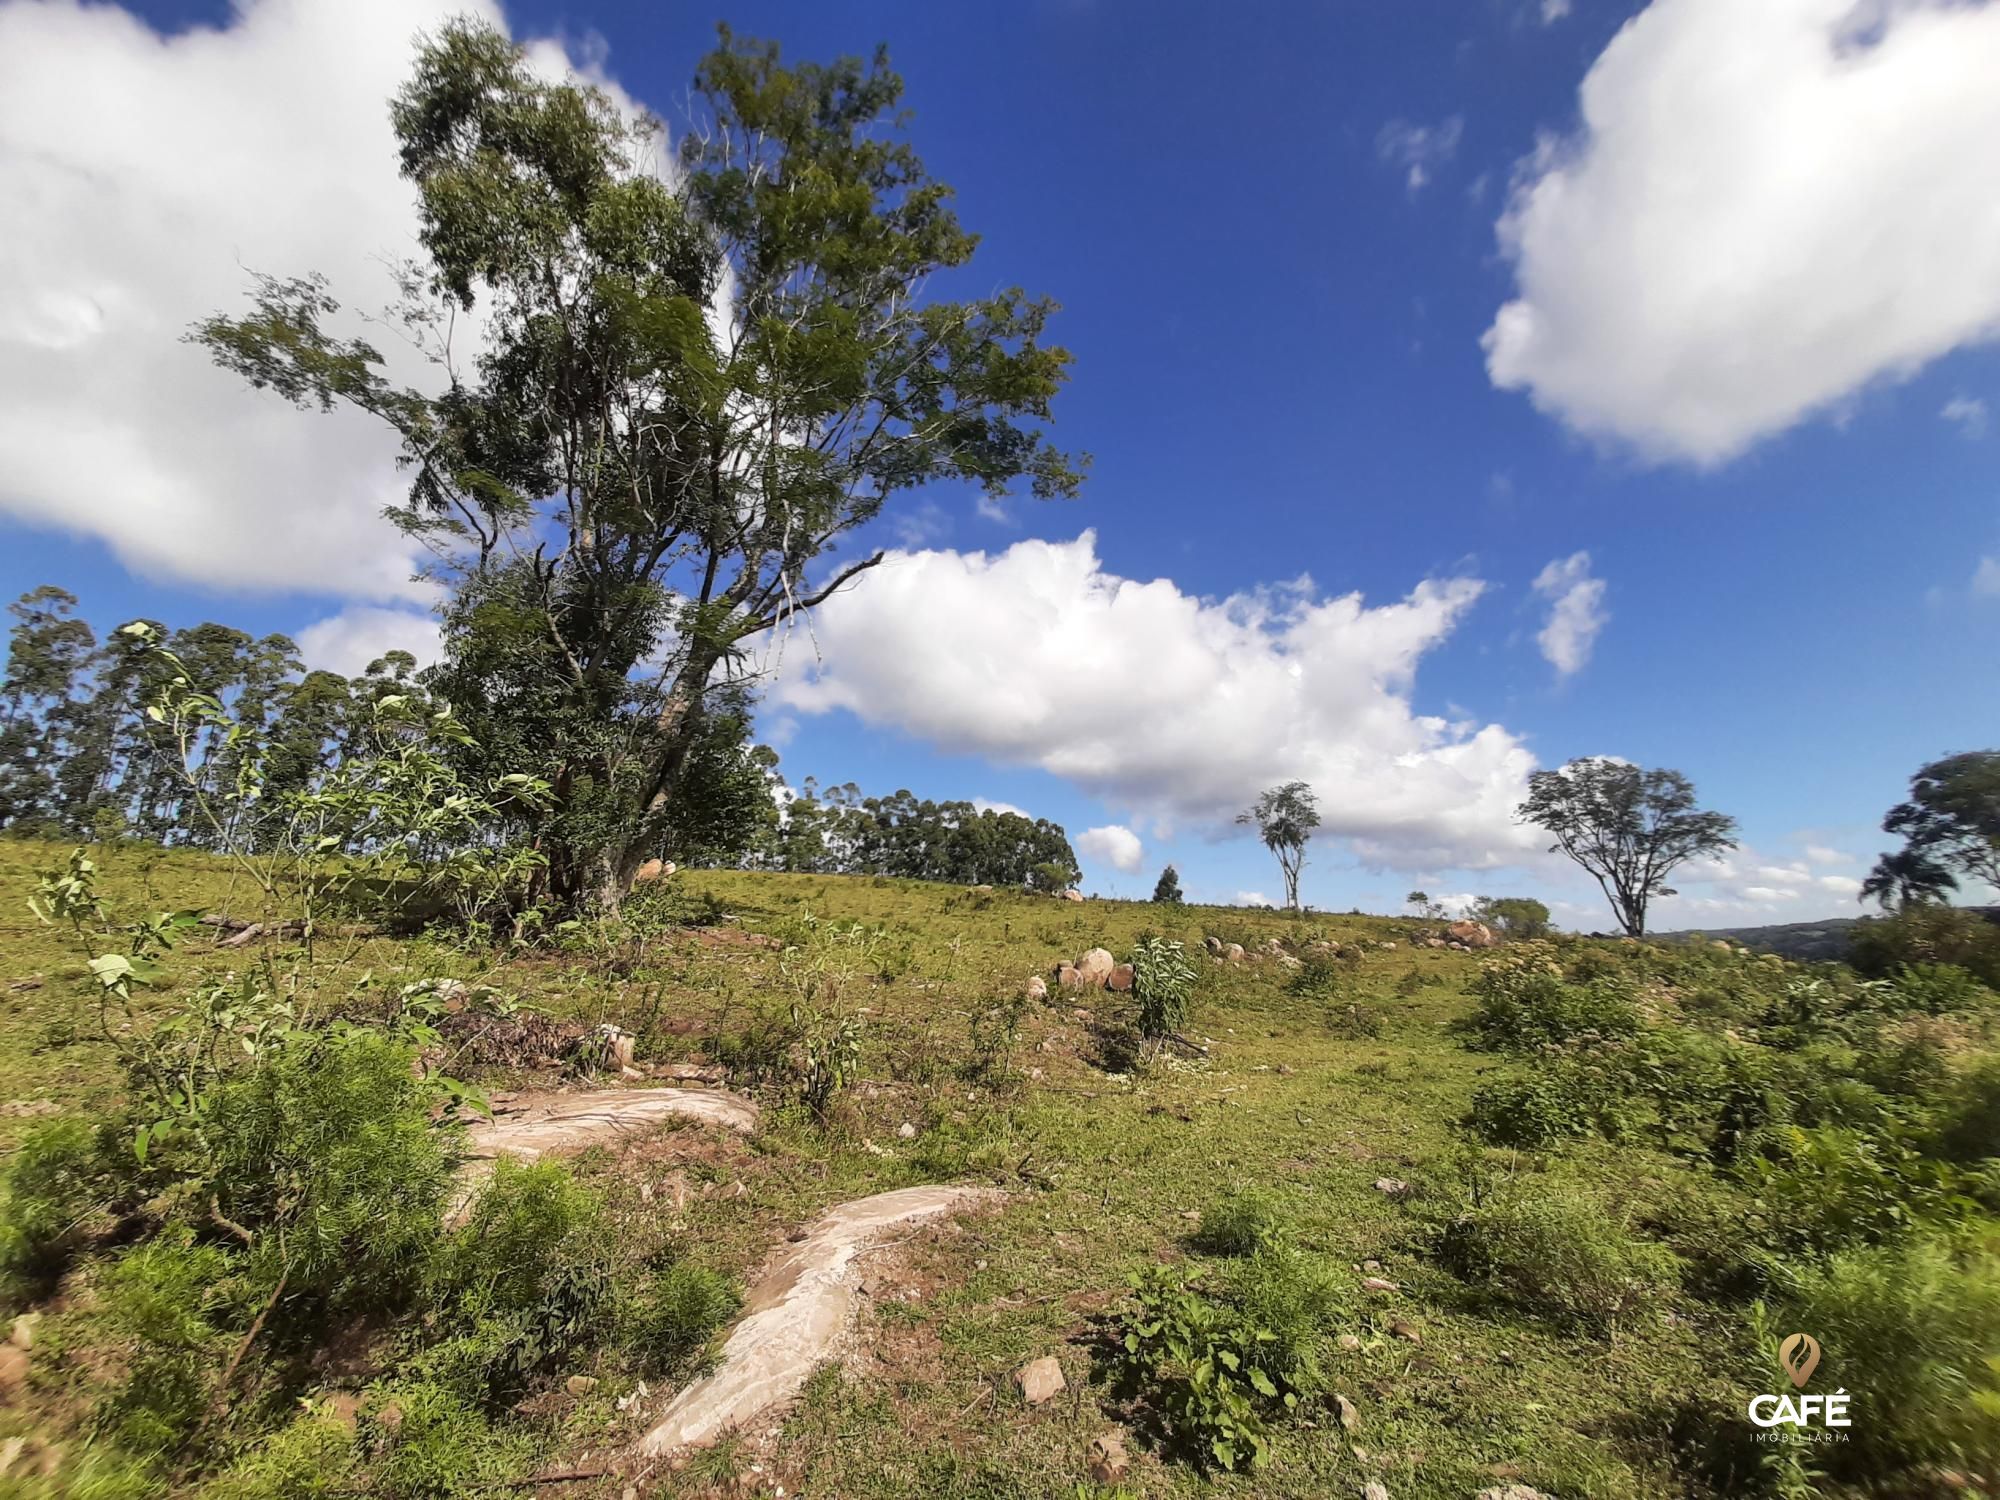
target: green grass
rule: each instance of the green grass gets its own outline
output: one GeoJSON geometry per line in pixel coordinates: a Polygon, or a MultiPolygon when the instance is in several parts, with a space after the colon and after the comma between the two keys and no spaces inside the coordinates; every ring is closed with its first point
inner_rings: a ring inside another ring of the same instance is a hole
{"type": "MultiPolygon", "coordinates": [[[[1089,1494],[1088,1443],[1114,1422],[1130,1426],[1134,1492],[1285,1497],[1352,1495],[1379,1479],[1398,1500],[1459,1500],[1510,1479],[1562,1497],[1619,1500],[1697,1492],[1674,1466],[1668,1434],[1675,1410],[1699,1396],[1740,1403],[1741,1308],[1704,1303],[1677,1287],[1610,1331],[1584,1332],[1473,1291],[1439,1265],[1437,1227],[1464,1207],[1470,1179],[1598,1202],[1619,1222],[1642,1223],[1651,1204],[1715,1193],[1709,1173],[1642,1144],[1600,1142],[1543,1155],[1475,1149],[1460,1123],[1481,1081],[1521,1075],[1521,1064],[1469,1050],[1460,1031],[1478,956],[1411,947],[1411,921],[1048,899],[877,879],[683,871],[679,887],[712,895],[731,918],[715,928],[510,959],[425,938],[322,945],[329,995],[366,972],[379,987],[443,974],[492,984],[549,1013],[638,1030],[641,1061],[696,1059],[741,1044],[788,996],[775,953],[726,934],[785,932],[805,912],[886,932],[838,1002],[864,1014],[861,1075],[824,1126],[770,1094],[764,1131],[750,1144],[668,1132],[617,1160],[600,1152],[578,1163],[620,1234],[667,1239],[687,1261],[740,1279],[793,1227],[833,1202],[918,1181],[963,1180],[1008,1188],[1005,1211],[902,1246],[872,1265],[883,1281],[856,1353],[814,1380],[775,1450],[746,1443],[642,1482],[641,1494],[708,1494],[757,1461],[768,1489],[849,1497],[1089,1494]],[[1254,1476],[1208,1475],[1145,1440],[1146,1418],[1114,1393],[1101,1347],[1131,1273],[1163,1261],[1224,1268],[1197,1231],[1200,1212],[1247,1188],[1282,1201],[1288,1242],[1334,1271],[1331,1315],[1324,1384],[1358,1409],[1360,1430],[1344,1433],[1327,1404],[1275,1429],[1272,1464],[1254,1476]],[[1123,996],[1053,994],[1027,1009],[1009,1069],[974,1069],[972,1016],[1093,944],[1123,955],[1146,930],[1186,941],[1327,938],[1370,946],[1302,996],[1279,960],[1201,966],[1187,1032],[1207,1056],[1171,1049],[1144,1071],[1116,1073],[1123,996]],[[1071,1388],[1044,1408],[1026,1409],[1007,1381],[1019,1363],[1055,1353],[1071,1388]],[[1381,1022],[1362,1039],[1340,1023],[1358,1006],[1381,1022]],[[678,1217],[661,1205],[676,1180],[688,1193],[678,1217]],[[1363,1291],[1369,1273],[1398,1283],[1394,1294],[1363,1291]],[[1376,1190],[1379,1177],[1408,1182],[1401,1196],[1376,1190]]],[[[55,846],[0,841],[0,1142],[10,1146],[43,1107],[93,1114],[110,1102],[118,1082],[84,996],[82,958],[25,913],[34,870],[65,852],[55,846]]],[[[601,1353],[597,1393],[493,1439],[549,1468],[630,1437],[659,1397],[619,1415],[611,1400],[636,1384],[631,1366],[601,1353]]],[[[218,905],[243,897],[222,866],[202,857],[113,850],[103,856],[105,892],[117,910],[218,905]]],[[[52,1337],[28,1404],[0,1415],[0,1437],[39,1430],[78,1442],[89,1357],[52,1337]]],[[[203,937],[168,962],[167,989],[259,958],[260,950],[218,951],[203,937]]],[[[618,1495],[621,1480],[561,1492],[618,1495]]]]}

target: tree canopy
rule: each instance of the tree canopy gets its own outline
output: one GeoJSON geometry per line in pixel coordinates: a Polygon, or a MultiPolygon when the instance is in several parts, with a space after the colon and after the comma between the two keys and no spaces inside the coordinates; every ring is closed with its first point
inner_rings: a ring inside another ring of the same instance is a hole
{"type": "Polygon", "coordinates": [[[1651,899],[1675,894],[1665,881],[1675,868],[1698,855],[1718,854],[1736,846],[1736,821],[1728,815],[1697,809],[1693,784],[1680,772],[1666,769],[1649,770],[1608,756],[1575,759],[1559,769],[1532,773],[1527,798],[1517,810],[1517,817],[1549,832],[1556,840],[1550,852],[1560,851],[1596,878],[1625,934],[1643,937],[1651,899]]]}
{"type": "Polygon", "coordinates": [[[1255,825],[1263,842],[1279,860],[1285,887],[1287,907],[1298,910],[1298,880],[1305,861],[1305,845],[1320,822],[1315,795],[1305,782],[1294,781],[1267,789],[1251,809],[1237,816],[1238,825],[1255,825]]]}
{"type": "Polygon", "coordinates": [[[389,321],[439,365],[442,394],[391,382],[373,345],[340,329],[341,305],[319,277],[262,278],[247,315],[211,317],[194,334],[223,365],[305,407],[359,406],[397,432],[412,481],[397,520],[429,547],[452,590],[438,688],[483,745],[531,746],[555,794],[531,828],[559,904],[615,903],[677,815],[713,715],[739,713],[750,642],[821,602],[881,559],[842,545],[899,494],[942,480],[1050,497],[1074,494],[1083,467],[1045,436],[1070,355],[1042,338],[1055,304],[1010,288],[955,302],[928,290],[971,259],[977,243],[901,132],[901,83],[885,57],[785,65],[776,46],[731,35],[699,65],[677,172],[658,170],[655,122],[627,117],[601,90],[539,78],[513,43],[486,25],[455,21],[427,42],[392,111],[403,171],[419,197],[422,256],[404,270],[406,297],[389,321]],[[453,350],[453,319],[478,309],[485,348],[468,365],[453,350]]]}
{"type": "Polygon", "coordinates": [[[1157,882],[1151,898],[1152,902],[1160,904],[1183,904],[1184,899],[1176,867],[1169,863],[1162,872],[1157,882]]]}
{"type": "Polygon", "coordinates": [[[1922,766],[1912,777],[1910,798],[1890,810],[1883,823],[1885,831],[1902,837],[1906,844],[1901,856],[1885,856],[1877,871],[1894,861],[1888,875],[1900,900],[1939,900],[1963,878],[2000,888],[2000,750],[1959,753],[1922,766]]]}

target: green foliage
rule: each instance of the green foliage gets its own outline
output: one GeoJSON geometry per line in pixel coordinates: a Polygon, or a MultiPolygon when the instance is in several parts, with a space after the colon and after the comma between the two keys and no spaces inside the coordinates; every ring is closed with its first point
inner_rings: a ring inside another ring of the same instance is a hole
{"type": "Polygon", "coordinates": [[[1180,905],[1184,900],[1176,867],[1170,864],[1162,872],[1157,882],[1151,899],[1154,903],[1180,905]]]}
{"type": "Polygon", "coordinates": [[[310,1402],[296,1419],[261,1441],[242,1461],[218,1477],[209,1492],[221,1500],[328,1500],[334,1496],[352,1493],[362,1455],[354,1425],[343,1421],[319,1403],[310,1402]]]}
{"type": "Polygon", "coordinates": [[[1921,767],[1912,777],[1910,798],[1890,811],[1883,820],[1884,831],[1904,837],[1906,850],[1973,882],[2000,887],[2000,751],[1976,751],[1947,757],[1921,767]]]}
{"type": "Polygon", "coordinates": [[[1933,1153],[1953,1162],[1967,1165],[2000,1156],[2000,1057],[1989,1055],[1952,1079],[1941,1091],[1931,1122],[1933,1153]]]}
{"type": "Polygon", "coordinates": [[[1122,1317],[1118,1374],[1129,1391],[1145,1400],[1171,1439],[1202,1463],[1228,1470],[1260,1467],[1268,1456],[1270,1422],[1275,1414],[1295,1411],[1301,1396],[1284,1381],[1276,1354],[1277,1334],[1247,1318],[1238,1308],[1204,1294],[1195,1276],[1171,1267],[1155,1267],[1134,1277],[1130,1302],[1122,1317]]]}
{"type": "Polygon", "coordinates": [[[1491,1050],[1530,1051],[1587,1036],[1614,1038],[1630,1036],[1639,1030],[1642,1017],[1624,979],[1610,975],[1582,983],[1566,982],[1560,965],[1545,944],[1523,944],[1483,963],[1474,991],[1478,1003],[1469,1024],[1480,1045],[1491,1050]]]}
{"type": "Polygon", "coordinates": [[[610,1325],[613,1285],[601,1199],[578,1184],[563,1164],[552,1161],[523,1166],[503,1158],[461,1225],[444,1238],[428,1267],[427,1290],[445,1335],[412,1363],[466,1402],[509,1399],[529,1377],[601,1335],[610,1325]]]}
{"type": "Polygon", "coordinates": [[[1598,1133],[1614,1136],[1621,1133],[1617,1101],[1578,1068],[1550,1064],[1523,1078],[1499,1080],[1482,1085],[1474,1094],[1468,1122],[1481,1139],[1494,1145],[1543,1150],[1568,1140],[1598,1133]]]}
{"type": "Polygon", "coordinates": [[[1888,978],[1900,969],[1924,965],[1953,965],[1967,970],[1989,988],[2000,987],[2000,926],[1977,912],[1946,906],[1916,903],[1880,920],[1859,922],[1851,931],[1849,961],[1863,975],[1888,978]]]}
{"type": "Polygon", "coordinates": [[[196,1243],[187,1231],[145,1242],[119,1259],[105,1278],[103,1315],[108,1325],[136,1346],[122,1385],[105,1404],[100,1418],[125,1451],[144,1454],[166,1454],[179,1449],[202,1421],[210,1402],[223,1334],[219,1324],[227,1309],[229,1259],[221,1249],[196,1243]]]}
{"type": "Polygon", "coordinates": [[[1925,1157],[1909,1137],[1893,1130],[1862,1131],[1829,1126],[1809,1129],[1793,1125],[1766,1132],[1765,1149],[1772,1154],[1750,1158],[1739,1167],[1739,1174],[1758,1200],[1768,1241],[1794,1253],[1823,1255],[1846,1246],[1879,1243],[1926,1223],[1952,1223],[1978,1211],[1965,1182],[1950,1164],[1925,1157]]]}
{"type": "Polygon", "coordinates": [[[2000,1278],[2000,1239],[1989,1224],[1966,1236],[1917,1238],[1893,1246],[1845,1251],[1794,1279],[1771,1316],[1757,1320],[1765,1348],[1775,1347],[1774,1335],[1800,1329],[1812,1332],[1824,1351],[1812,1388],[1857,1393],[1849,1442],[1820,1449],[1828,1473],[1841,1480],[1881,1484],[1880,1493],[1914,1493],[1896,1487],[1894,1481],[1912,1482],[1923,1464],[1990,1473],[2000,1457],[2000,1278]]]}
{"type": "Polygon", "coordinates": [[[1303,999],[1325,1002],[1334,1000],[1343,992],[1346,975],[1338,960],[1321,953],[1309,953],[1293,973],[1288,985],[1291,994],[1303,999]]]}
{"type": "Polygon", "coordinates": [[[1010,990],[1001,998],[973,1009],[970,1020],[970,1041],[972,1052],[968,1073],[974,1078],[997,1081],[1012,1073],[1013,1055],[1018,1045],[1022,1023],[1027,1011],[1027,998],[1021,990],[1010,990]]]}
{"type": "Polygon", "coordinates": [[[1935,1016],[1956,1013],[1972,1013],[1992,1007],[1996,994],[1966,969],[1952,964],[1918,963],[1899,967],[1890,976],[1888,982],[1896,1008],[1935,1016]]]}
{"type": "Polygon", "coordinates": [[[1662,1246],[1633,1239],[1598,1201],[1570,1193],[1513,1186],[1459,1215],[1441,1228],[1437,1244],[1440,1261],[1459,1278],[1527,1312],[1569,1328],[1606,1333],[1665,1296],[1676,1281],[1676,1259],[1662,1246]]]}
{"type": "Polygon", "coordinates": [[[1130,961],[1134,969],[1132,990],[1139,1034],[1149,1042],[1156,1042],[1178,1032],[1185,1025],[1197,973],[1181,942],[1146,933],[1135,944],[1130,961]]]}
{"type": "Polygon", "coordinates": [[[156,1500],[162,1491],[162,1479],[149,1463],[104,1444],[93,1444],[66,1458],[50,1473],[37,1472],[26,1465],[16,1465],[13,1472],[0,1474],[0,1500],[156,1500]]]}
{"type": "Polygon", "coordinates": [[[220,1215],[253,1234],[252,1261],[259,1282],[319,1292],[335,1305],[369,1304],[408,1286],[428,1253],[450,1186],[455,1135],[430,1121],[437,1090],[413,1075],[413,1048],[397,1039],[360,1031],[294,1041],[221,1086],[203,1136],[207,1157],[197,1171],[220,1215]]]}
{"type": "Polygon", "coordinates": [[[1548,907],[1541,901],[1524,897],[1479,897],[1468,912],[1470,918],[1485,925],[1508,942],[1546,939],[1551,929],[1551,915],[1548,907]]]}
{"type": "Polygon", "coordinates": [[[656,1274],[626,1314],[625,1341],[650,1369],[671,1373],[684,1369],[701,1354],[716,1331],[735,1316],[742,1302],[731,1281],[712,1270],[685,1262],[675,1262],[656,1274]]]}
{"type": "Polygon", "coordinates": [[[413,1500],[449,1500],[490,1487],[505,1488],[500,1482],[513,1476],[527,1456],[526,1434],[498,1431],[478,1403],[443,1385],[419,1379],[404,1379],[382,1388],[366,1429],[380,1455],[373,1472],[375,1492],[413,1500]]]}
{"type": "Polygon", "coordinates": [[[1241,1188],[1220,1199],[1203,1211],[1197,1244],[1210,1254],[1244,1257],[1285,1244],[1291,1234],[1292,1217],[1281,1197],[1267,1188],[1241,1188]]]}
{"type": "Polygon", "coordinates": [[[74,1235],[107,1196],[108,1176],[96,1130],[77,1118],[46,1121],[27,1130],[13,1155],[0,1168],[0,1279],[39,1282],[52,1278],[63,1267],[74,1235]]]}

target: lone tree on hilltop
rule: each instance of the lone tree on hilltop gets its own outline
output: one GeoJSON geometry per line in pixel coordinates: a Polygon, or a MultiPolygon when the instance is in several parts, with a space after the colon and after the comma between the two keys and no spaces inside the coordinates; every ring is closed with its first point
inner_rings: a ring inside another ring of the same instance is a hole
{"type": "Polygon", "coordinates": [[[1184,900],[1176,868],[1170,863],[1160,875],[1151,899],[1154,903],[1169,904],[1182,904],[1184,900]]]}
{"type": "Polygon", "coordinates": [[[929,294],[971,259],[977,243],[902,133],[901,82],[880,50],[871,61],[783,64],[776,45],[722,36],[697,69],[677,172],[659,170],[656,122],[630,117],[601,89],[542,78],[520,49],[492,27],[456,20],[428,39],[390,112],[403,172],[418,198],[420,249],[388,325],[438,366],[429,389],[399,384],[317,276],[261,278],[246,315],[208,318],[192,334],[223,366],[303,407],[354,406],[396,433],[411,486],[396,521],[430,550],[453,593],[444,611],[444,660],[434,684],[473,734],[472,757],[529,748],[554,793],[546,807],[519,811],[560,907],[615,907],[698,780],[715,716],[737,712],[756,642],[882,561],[882,552],[842,550],[852,534],[909,491],[937,481],[1058,498],[1076,493],[1082,465],[1049,443],[1046,430],[1071,357],[1043,337],[1055,304],[1009,287],[957,302],[929,294]],[[482,352],[456,360],[450,331],[478,310],[482,352]]]}
{"type": "Polygon", "coordinates": [[[1305,860],[1305,845],[1321,821],[1316,808],[1316,797],[1308,785],[1300,780],[1265,790],[1253,808],[1237,816],[1236,823],[1257,827],[1261,840],[1278,858],[1285,883],[1287,907],[1295,911],[1299,910],[1298,881],[1305,860]]]}
{"type": "Polygon", "coordinates": [[[1736,848],[1737,821],[1725,814],[1697,809],[1693,784],[1677,770],[1649,770],[1605,756],[1576,759],[1557,770],[1532,773],[1527,798],[1517,809],[1517,818],[1547,830],[1556,840],[1550,852],[1561,851],[1596,878],[1626,935],[1644,936],[1648,904],[1653,897],[1676,894],[1665,882],[1672,870],[1690,858],[1736,848]]]}

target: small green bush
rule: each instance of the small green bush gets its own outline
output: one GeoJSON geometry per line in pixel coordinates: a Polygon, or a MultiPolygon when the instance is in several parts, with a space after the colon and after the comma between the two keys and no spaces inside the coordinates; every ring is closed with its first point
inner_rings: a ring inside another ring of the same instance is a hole
{"type": "Polygon", "coordinates": [[[1844,1252],[1796,1281],[1775,1317],[1762,1320],[1772,1333],[1809,1330],[1824,1350],[1812,1388],[1852,1392],[1854,1421],[1847,1442],[1817,1449],[1833,1477],[1883,1485],[1870,1493],[1916,1493],[1893,1482],[1925,1464],[1991,1473],[2000,1458],[2000,1231],[1989,1225],[1971,1237],[1923,1237],[1894,1246],[1844,1252]]]}
{"type": "Polygon", "coordinates": [[[1128,1392],[1143,1399],[1157,1416],[1169,1437],[1201,1462],[1228,1470],[1260,1467],[1268,1455],[1270,1421],[1274,1414],[1295,1411],[1301,1397],[1283,1382],[1274,1352],[1277,1334],[1247,1318],[1239,1309],[1202,1291],[1197,1278],[1177,1268],[1155,1267],[1134,1278],[1132,1296],[1123,1317],[1118,1377],[1128,1392]]]}
{"type": "Polygon", "coordinates": [[[1203,1212],[1196,1243],[1206,1253],[1231,1256],[1247,1256],[1283,1245],[1290,1237],[1293,1222],[1285,1203],[1269,1189],[1250,1186],[1223,1197],[1203,1212]]]}
{"type": "Polygon", "coordinates": [[[1288,986],[1290,993],[1301,998],[1320,1001],[1332,1000],[1341,995],[1346,977],[1340,961],[1324,954],[1309,953],[1294,972],[1288,986]]]}
{"type": "Polygon", "coordinates": [[[1639,1031],[1643,1020],[1626,979],[1610,973],[1579,984],[1565,981],[1541,944],[1525,944],[1504,958],[1486,962],[1474,987],[1477,1003],[1469,1024],[1480,1046],[1491,1051],[1530,1051],[1591,1035],[1605,1039],[1628,1037],[1639,1031]]]}
{"type": "Polygon", "coordinates": [[[670,1372],[684,1368],[703,1352],[716,1330],[735,1316],[742,1302],[734,1285],[726,1278],[706,1268],[678,1262],[657,1274],[627,1313],[626,1342],[650,1368],[670,1372]]]}
{"type": "Polygon", "coordinates": [[[157,1500],[165,1488],[161,1477],[149,1463],[96,1443],[64,1459],[52,1473],[41,1473],[24,1464],[16,1466],[15,1472],[0,1475],[0,1500],[157,1500]]]}
{"type": "Polygon", "coordinates": [[[178,1450],[204,1418],[209,1404],[224,1336],[221,1327],[232,1301],[231,1258],[216,1246],[197,1244],[190,1232],[183,1230],[158,1237],[129,1251],[110,1267],[103,1285],[104,1320],[135,1347],[124,1381],[100,1408],[100,1420],[124,1450],[147,1456],[178,1450]]]}
{"type": "Polygon", "coordinates": [[[1516,1189],[1471,1209],[1444,1225],[1438,1237],[1439,1259],[1452,1273],[1527,1312],[1567,1327],[1605,1333],[1614,1330],[1619,1322],[1665,1296],[1678,1277],[1675,1257],[1662,1245],[1634,1240],[1596,1201],[1566,1193],[1542,1194],[1516,1189]]]}
{"type": "Polygon", "coordinates": [[[393,1305],[410,1293],[431,1250],[451,1183],[454,1135],[431,1121],[434,1090],[412,1073],[413,1048],[381,1034],[356,1031],[341,1038],[310,1036],[279,1049],[262,1066],[240,1072],[218,1088],[206,1136],[212,1161],[210,1189],[223,1215],[256,1234],[255,1273],[261,1285],[274,1286],[282,1274],[291,1290],[319,1292],[333,1305],[393,1305]]]}
{"type": "Polygon", "coordinates": [[[1550,1148],[1566,1140],[1597,1134],[1615,1139],[1624,1133],[1623,1097],[1598,1073],[1565,1061],[1557,1061],[1526,1077],[1491,1082],[1476,1089],[1467,1123],[1488,1144],[1536,1150],[1550,1148]]]}
{"type": "Polygon", "coordinates": [[[1132,991],[1137,1010],[1136,1024],[1142,1037],[1154,1042],[1178,1032],[1185,1024],[1196,975],[1181,943],[1148,933],[1139,939],[1130,958],[1134,970],[1132,991]]]}
{"type": "Polygon", "coordinates": [[[95,1131],[83,1120],[60,1118],[31,1127],[0,1173],[0,1285],[9,1280],[45,1281],[60,1272],[75,1233],[105,1194],[106,1175],[95,1131]]]}
{"type": "Polygon", "coordinates": [[[428,1272],[429,1293],[446,1337],[421,1353],[414,1364],[460,1399],[505,1399],[537,1371],[546,1369],[605,1330],[611,1310],[610,1237],[599,1198],[578,1184],[559,1161],[524,1166],[503,1159],[464,1223],[440,1244],[428,1272]]]}

